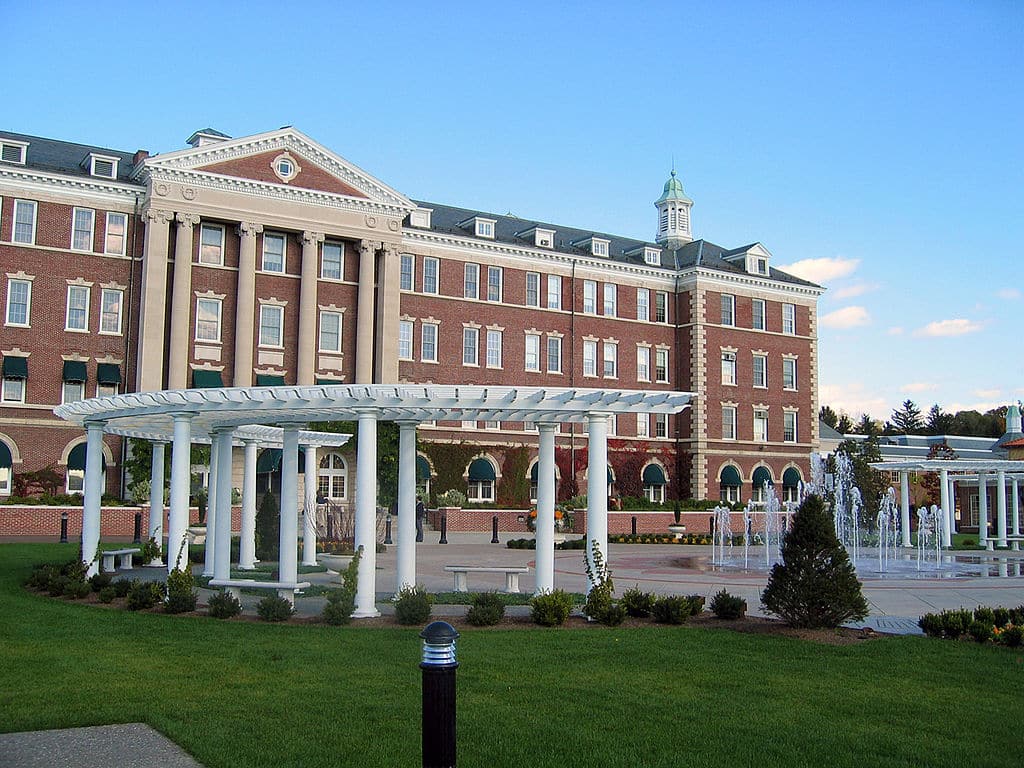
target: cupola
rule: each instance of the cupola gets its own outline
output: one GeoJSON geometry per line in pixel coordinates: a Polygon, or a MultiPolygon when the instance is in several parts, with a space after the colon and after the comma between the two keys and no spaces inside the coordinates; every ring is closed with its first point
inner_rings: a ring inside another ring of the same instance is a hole
{"type": "Polygon", "coordinates": [[[673,169],[669,180],[665,183],[662,196],[654,203],[658,211],[658,225],[656,241],[671,250],[675,250],[692,241],[690,214],[693,201],[684,194],[682,183],[677,179],[675,170],[673,169]]]}

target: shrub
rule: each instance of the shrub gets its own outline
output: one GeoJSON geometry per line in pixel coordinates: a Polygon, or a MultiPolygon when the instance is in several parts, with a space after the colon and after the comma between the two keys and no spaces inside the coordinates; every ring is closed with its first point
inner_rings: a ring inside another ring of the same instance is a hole
{"type": "Polygon", "coordinates": [[[984,606],[980,606],[973,611],[973,620],[981,622],[990,625],[994,625],[996,624],[994,612],[992,608],[984,606]]]}
{"type": "Polygon", "coordinates": [[[626,609],[619,603],[615,603],[608,607],[601,619],[601,623],[607,626],[617,626],[622,623],[626,615],[626,609]]]}
{"type": "Polygon", "coordinates": [[[466,502],[466,495],[455,489],[450,489],[437,495],[437,504],[441,507],[463,507],[466,502]]]}
{"type": "Polygon", "coordinates": [[[836,627],[847,621],[863,619],[868,613],[868,605],[848,555],[836,536],[832,517],[826,513],[822,499],[813,495],[806,498],[797,511],[782,546],[782,562],[773,566],[762,600],[767,610],[778,615],[791,626],[808,628],[823,627],[836,627]]]}
{"type": "Polygon", "coordinates": [[[927,636],[932,637],[941,638],[945,636],[943,620],[941,615],[933,613],[922,615],[917,624],[927,636]]]}
{"type": "Polygon", "coordinates": [[[107,604],[111,603],[116,596],[116,589],[112,586],[106,586],[99,591],[98,596],[99,602],[107,604]]]}
{"type": "Polygon", "coordinates": [[[273,493],[268,492],[263,496],[257,512],[256,525],[257,542],[256,547],[256,554],[258,559],[265,562],[275,562],[279,560],[279,532],[280,506],[278,501],[273,493]]]}
{"type": "Polygon", "coordinates": [[[1016,625],[1024,625],[1024,605],[1014,608],[1008,609],[1008,613],[1009,623],[1016,625]]]}
{"type": "Polygon", "coordinates": [[[82,599],[89,595],[93,590],[89,582],[77,580],[68,580],[65,585],[63,594],[68,597],[74,599],[82,599]]]}
{"type": "Polygon", "coordinates": [[[628,616],[640,618],[650,616],[655,598],[653,593],[645,592],[641,591],[637,586],[625,591],[622,596],[621,603],[628,616]]]}
{"type": "Polygon", "coordinates": [[[54,566],[47,563],[42,565],[36,565],[25,582],[25,586],[31,589],[38,590],[48,590],[50,580],[54,575],[59,575],[59,570],[54,566]]]}
{"type": "Polygon", "coordinates": [[[968,633],[977,643],[985,643],[993,638],[993,624],[974,619],[968,627],[968,633]]]}
{"type": "Polygon", "coordinates": [[[129,610],[134,611],[148,609],[164,599],[164,585],[160,582],[145,582],[137,581],[132,584],[128,593],[126,606],[129,610]]]}
{"type": "Polygon", "coordinates": [[[257,614],[261,620],[269,622],[280,622],[288,619],[294,614],[294,609],[291,603],[285,598],[275,595],[268,595],[259,601],[257,605],[257,614]]]}
{"type": "Polygon", "coordinates": [[[705,603],[705,598],[701,595],[690,595],[686,598],[690,607],[690,615],[695,616],[703,612],[705,603]]]}
{"type": "Polygon", "coordinates": [[[692,605],[689,599],[683,596],[664,596],[656,599],[652,607],[652,614],[655,621],[659,623],[677,625],[682,624],[691,613],[692,605]]]}
{"type": "Polygon", "coordinates": [[[544,592],[535,596],[530,600],[532,621],[537,624],[543,626],[557,626],[564,623],[572,609],[572,596],[559,588],[550,592],[544,592]]]}
{"type": "Polygon", "coordinates": [[[209,616],[220,619],[228,619],[241,613],[241,605],[238,599],[232,593],[225,591],[221,591],[210,598],[207,603],[207,608],[209,616]]]}
{"type": "Polygon", "coordinates": [[[137,582],[132,579],[122,579],[124,580],[114,581],[111,585],[115,591],[115,595],[122,598],[128,595],[137,582]]]}
{"type": "Polygon", "coordinates": [[[185,570],[175,567],[169,574],[167,580],[167,598],[164,610],[168,613],[174,614],[195,611],[198,595],[194,588],[194,577],[190,566],[186,565],[185,570]]]}
{"type": "Polygon", "coordinates": [[[1024,641],[1024,626],[1018,625],[1008,625],[999,635],[999,642],[1004,645],[1011,647],[1020,647],[1024,641]]]}
{"type": "Polygon", "coordinates": [[[591,548],[593,565],[585,554],[584,559],[586,575],[592,585],[585,602],[583,611],[590,619],[606,624],[610,623],[605,619],[611,618],[616,624],[620,624],[624,616],[624,611],[614,611],[613,592],[614,588],[610,570],[605,562],[597,541],[594,540],[591,548]]]}
{"type": "Polygon", "coordinates": [[[1006,626],[1010,621],[1010,612],[1007,608],[998,607],[993,609],[993,621],[994,625],[1001,628],[1006,626]]]}
{"type": "Polygon", "coordinates": [[[732,595],[723,589],[713,596],[710,606],[711,610],[717,618],[729,620],[740,619],[744,617],[747,607],[746,601],[740,597],[732,595]]]}
{"type": "Polygon", "coordinates": [[[942,611],[939,615],[943,625],[943,631],[945,636],[951,638],[956,639],[967,633],[969,625],[973,619],[973,612],[969,610],[962,609],[958,610],[952,610],[942,611]]]}
{"type": "Polygon", "coordinates": [[[471,605],[466,617],[468,622],[475,626],[490,626],[498,624],[504,616],[505,606],[501,598],[494,592],[475,593],[472,599],[471,605]]]}
{"type": "Polygon", "coordinates": [[[149,538],[142,546],[140,553],[140,558],[144,564],[154,561],[159,561],[162,555],[160,544],[153,538],[149,538]]]}
{"type": "Polygon", "coordinates": [[[52,573],[47,584],[47,588],[48,594],[52,597],[58,597],[64,594],[64,591],[70,579],[66,576],[59,573],[52,573]]]}
{"type": "Polygon", "coordinates": [[[355,599],[358,582],[358,567],[362,552],[362,546],[355,553],[352,560],[341,574],[342,585],[340,589],[334,590],[327,595],[327,602],[321,614],[321,618],[330,625],[344,625],[349,623],[355,607],[355,599]]]}
{"type": "Polygon", "coordinates": [[[412,625],[424,623],[430,616],[432,598],[422,586],[418,585],[414,587],[406,585],[393,597],[397,622],[402,625],[412,625]]]}
{"type": "Polygon", "coordinates": [[[113,578],[112,574],[108,573],[99,572],[90,577],[89,582],[93,591],[98,593],[111,584],[113,578]]]}

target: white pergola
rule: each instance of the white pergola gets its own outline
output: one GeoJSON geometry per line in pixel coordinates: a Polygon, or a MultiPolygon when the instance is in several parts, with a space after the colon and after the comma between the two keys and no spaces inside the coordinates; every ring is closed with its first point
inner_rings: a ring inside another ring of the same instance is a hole
{"type": "MultiPolygon", "coordinates": [[[[308,422],[355,420],[358,425],[355,526],[355,547],[362,547],[354,618],[380,615],[376,607],[376,437],[378,421],[393,421],[399,425],[398,563],[396,589],[415,585],[415,432],[422,421],[531,421],[539,432],[536,571],[537,591],[554,589],[555,433],[561,423],[588,424],[588,559],[596,546],[607,563],[607,428],[609,416],[626,413],[675,414],[689,407],[693,394],[683,392],[562,388],[373,384],[200,389],[132,393],[77,402],[55,407],[55,414],[86,429],[87,444],[82,553],[94,552],[99,540],[102,435],[106,432],[155,439],[171,437],[172,449],[168,550],[173,554],[186,547],[190,445],[198,439],[210,440],[217,456],[215,520],[213,576],[220,580],[230,575],[230,514],[217,511],[230,509],[231,446],[238,440],[251,450],[255,467],[255,447],[262,438],[243,438],[270,425],[277,427],[282,454],[280,581],[297,584],[297,453],[301,434],[315,452],[316,441],[348,436],[303,432],[308,422]]],[[[162,455],[160,476],[152,487],[162,489],[162,455]]],[[[316,466],[307,458],[306,473],[316,466]]]]}
{"type": "Polygon", "coordinates": [[[871,468],[881,471],[900,472],[900,489],[902,544],[907,547],[911,546],[909,503],[909,472],[936,472],[940,478],[940,500],[945,522],[943,540],[943,547],[951,546],[955,523],[952,500],[955,496],[955,483],[979,485],[979,543],[984,543],[991,551],[996,543],[1001,547],[1007,547],[1009,537],[1013,539],[1014,549],[1018,548],[1021,535],[1018,483],[1024,479],[1024,461],[974,459],[928,460],[901,460],[870,463],[871,468]],[[995,538],[988,536],[988,507],[987,492],[982,492],[994,476],[996,484],[997,517],[995,538]],[[1007,481],[1011,487],[1012,515],[1011,532],[1007,531],[1007,481]]]}

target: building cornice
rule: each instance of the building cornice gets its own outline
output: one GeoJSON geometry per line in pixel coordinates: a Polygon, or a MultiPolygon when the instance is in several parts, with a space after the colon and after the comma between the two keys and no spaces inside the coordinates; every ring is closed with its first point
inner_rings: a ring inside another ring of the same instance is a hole
{"type": "Polygon", "coordinates": [[[795,294],[815,300],[825,293],[825,289],[819,286],[795,284],[753,275],[722,272],[698,266],[685,268],[679,271],[684,287],[693,288],[702,283],[701,287],[705,287],[709,284],[733,289],[743,287],[760,295],[774,292],[791,295],[795,294]]]}
{"type": "Polygon", "coordinates": [[[89,196],[122,203],[131,200],[144,193],[144,188],[130,184],[107,181],[92,177],[72,176],[42,172],[28,168],[1,166],[0,171],[0,188],[10,187],[19,195],[24,195],[26,191],[36,192],[44,196],[53,194],[55,189],[68,194],[89,196]]]}

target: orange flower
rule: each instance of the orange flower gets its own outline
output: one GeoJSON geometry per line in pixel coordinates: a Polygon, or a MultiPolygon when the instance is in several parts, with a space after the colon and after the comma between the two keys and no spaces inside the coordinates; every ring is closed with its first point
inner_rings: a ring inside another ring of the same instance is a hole
{"type": "Polygon", "coordinates": [[[563,514],[561,510],[555,510],[555,511],[554,515],[556,520],[560,520],[563,518],[563,514]]]}
{"type": "Polygon", "coordinates": [[[531,518],[535,518],[537,517],[537,513],[536,509],[531,509],[529,513],[529,517],[531,518]]]}

